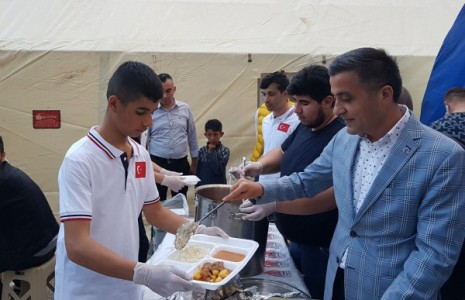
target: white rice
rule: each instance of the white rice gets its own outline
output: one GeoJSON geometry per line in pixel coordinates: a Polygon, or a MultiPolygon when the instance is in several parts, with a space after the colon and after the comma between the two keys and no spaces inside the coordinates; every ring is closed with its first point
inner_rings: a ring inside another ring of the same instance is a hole
{"type": "Polygon", "coordinates": [[[185,247],[181,250],[179,250],[179,261],[192,263],[200,261],[203,258],[208,255],[209,251],[209,249],[205,247],[199,246],[190,245],[185,247]]]}

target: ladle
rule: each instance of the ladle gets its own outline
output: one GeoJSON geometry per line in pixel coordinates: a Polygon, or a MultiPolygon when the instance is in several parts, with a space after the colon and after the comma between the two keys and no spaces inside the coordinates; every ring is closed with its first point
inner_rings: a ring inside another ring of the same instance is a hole
{"type": "Polygon", "coordinates": [[[227,202],[221,202],[221,203],[211,210],[205,214],[202,218],[195,222],[187,222],[181,225],[178,229],[176,235],[175,244],[175,248],[178,250],[182,250],[187,244],[189,240],[192,235],[194,230],[198,225],[202,221],[226,203],[227,202]]]}

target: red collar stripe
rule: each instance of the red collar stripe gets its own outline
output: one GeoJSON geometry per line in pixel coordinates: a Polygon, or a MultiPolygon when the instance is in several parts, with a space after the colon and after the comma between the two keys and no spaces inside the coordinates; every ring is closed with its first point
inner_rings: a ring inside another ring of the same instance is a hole
{"type": "Polygon", "coordinates": [[[88,138],[99,148],[111,159],[113,159],[117,157],[102,143],[93,135],[89,132],[87,135],[88,138]]]}

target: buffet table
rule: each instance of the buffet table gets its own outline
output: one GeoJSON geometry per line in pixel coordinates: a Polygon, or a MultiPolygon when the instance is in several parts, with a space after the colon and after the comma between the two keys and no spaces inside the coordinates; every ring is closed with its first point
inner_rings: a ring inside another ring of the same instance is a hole
{"type": "MultiPolygon", "coordinates": [[[[291,283],[292,286],[308,294],[308,291],[301,276],[296,267],[291,257],[284,239],[273,223],[270,223],[268,233],[268,237],[265,255],[265,268],[263,273],[250,278],[258,278],[266,280],[283,282],[283,283],[287,284],[291,283]]],[[[154,264],[166,257],[168,253],[175,249],[174,244],[175,236],[172,234],[166,234],[166,235],[162,242],[151,258],[146,262],[150,264],[154,264]]],[[[144,300],[152,300],[163,299],[162,297],[147,288],[144,288],[144,300]]]]}

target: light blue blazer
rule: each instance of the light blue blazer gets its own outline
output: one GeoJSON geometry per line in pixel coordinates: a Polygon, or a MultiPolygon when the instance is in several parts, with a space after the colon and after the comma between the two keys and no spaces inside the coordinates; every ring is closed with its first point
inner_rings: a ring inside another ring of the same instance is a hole
{"type": "Polygon", "coordinates": [[[335,275],[344,251],[348,249],[345,272],[345,299],[363,300],[368,299],[437,299],[439,290],[450,275],[458,257],[464,239],[465,225],[465,151],[451,139],[423,125],[412,115],[391,153],[382,167],[358,212],[354,210],[352,173],[360,139],[358,135],[350,135],[344,128],[332,139],[319,158],[302,172],[283,177],[275,182],[264,184],[264,194],[258,203],[309,197],[334,184],[336,200],[339,211],[339,219],[331,244],[326,280],[325,299],[331,299],[335,275]]]}

